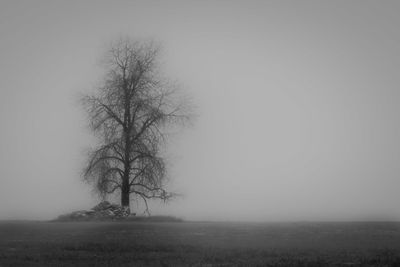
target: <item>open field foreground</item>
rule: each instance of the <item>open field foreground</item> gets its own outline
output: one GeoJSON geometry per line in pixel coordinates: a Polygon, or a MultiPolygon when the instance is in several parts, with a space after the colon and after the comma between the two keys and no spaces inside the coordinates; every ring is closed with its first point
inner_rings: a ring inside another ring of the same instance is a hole
{"type": "Polygon", "coordinates": [[[400,223],[231,223],[183,222],[179,223],[109,222],[73,222],[69,223],[51,222],[27,222],[23,223],[1,222],[0,227],[0,266],[400,266],[400,223]]]}

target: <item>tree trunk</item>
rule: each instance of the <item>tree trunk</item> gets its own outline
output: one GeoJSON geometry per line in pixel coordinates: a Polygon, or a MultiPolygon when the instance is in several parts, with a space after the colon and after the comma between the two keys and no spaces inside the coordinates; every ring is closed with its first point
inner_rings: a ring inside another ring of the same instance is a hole
{"type": "Polygon", "coordinates": [[[121,206],[126,210],[129,215],[130,211],[130,193],[129,180],[125,178],[122,184],[121,193],[121,206]]]}
{"type": "Polygon", "coordinates": [[[129,191],[127,192],[124,190],[122,190],[121,193],[121,206],[124,207],[129,207],[130,205],[130,196],[129,191]]]}

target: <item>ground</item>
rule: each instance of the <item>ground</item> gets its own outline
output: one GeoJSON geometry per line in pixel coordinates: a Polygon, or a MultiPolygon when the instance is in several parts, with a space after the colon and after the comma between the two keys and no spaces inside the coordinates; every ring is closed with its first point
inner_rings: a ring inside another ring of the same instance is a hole
{"type": "Polygon", "coordinates": [[[1,222],[0,227],[0,266],[206,266],[400,266],[400,223],[244,223],[178,222],[1,222]]]}

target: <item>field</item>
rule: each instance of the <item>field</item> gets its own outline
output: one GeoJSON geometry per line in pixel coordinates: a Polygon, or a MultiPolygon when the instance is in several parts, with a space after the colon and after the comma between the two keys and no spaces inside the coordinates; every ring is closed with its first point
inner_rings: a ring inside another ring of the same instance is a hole
{"type": "Polygon", "coordinates": [[[0,222],[0,266],[400,266],[400,223],[261,223],[221,223],[199,222],[0,222]]]}

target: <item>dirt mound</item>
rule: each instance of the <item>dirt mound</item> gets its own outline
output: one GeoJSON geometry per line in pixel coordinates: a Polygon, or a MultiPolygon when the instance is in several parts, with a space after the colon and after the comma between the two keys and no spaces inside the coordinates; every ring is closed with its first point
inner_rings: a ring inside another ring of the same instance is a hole
{"type": "Polygon", "coordinates": [[[94,207],[90,210],[83,210],[77,211],[59,216],[56,220],[59,221],[74,221],[97,220],[112,220],[126,218],[130,216],[136,216],[130,213],[129,207],[123,207],[119,205],[115,204],[111,204],[111,203],[107,201],[103,201],[94,207]]]}

